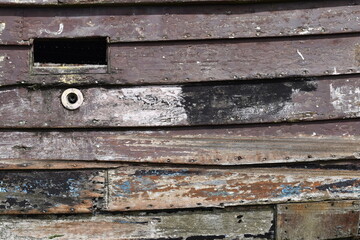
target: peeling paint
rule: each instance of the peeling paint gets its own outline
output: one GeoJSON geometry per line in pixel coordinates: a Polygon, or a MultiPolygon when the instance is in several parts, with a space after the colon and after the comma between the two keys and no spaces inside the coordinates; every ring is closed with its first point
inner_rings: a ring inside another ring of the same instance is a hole
{"type": "Polygon", "coordinates": [[[335,109],[341,111],[345,113],[351,113],[357,115],[355,116],[360,116],[360,87],[354,86],[349,84],[347,85],[339,86],[335,86],[332,84],[330,84],[330,89],[331,103],[335,109]]]}

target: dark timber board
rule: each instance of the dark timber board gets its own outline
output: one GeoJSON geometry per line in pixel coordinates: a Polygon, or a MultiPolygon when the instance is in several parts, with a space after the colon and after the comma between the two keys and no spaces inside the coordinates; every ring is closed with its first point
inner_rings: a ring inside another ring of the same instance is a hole
{"type": "Polygon", "coordinates": [[[343,171],[299,169],[294,170],[282,168],[276,169],[272,168],[266,169],[253,168],[243,169],[225,169],[183,168],[129,167],[116,170],[109,170],[108,176],[109,180],[109,195],[107,207],[107,211],[128,211],[135,210],[201,207],[221,207],[235,205],[268,204],[275,203],[331,200],[354,199],[359,199],[360,171],[343,171]]]}
{"type": "Polygon", "coordinates": [[[74,128],[97,127],[128,127],[181,126],[238,124],[243,123],[260,123],[306,121],[355,118],[359,117],[360,91],[360,82],[358,77],[349,78],[343,77],[336,77],[322,80],[305,80],[284,81],[248,82],[219,85],[158,86],[140,87],[115,87],[111,88],[95,87],[81,89],[85,99],[80,108],[74,111],[69,111],[62,106],[60,99],[63,90],[54,88],[35,90],[24,88],[6,88],[0,90],[0,128],[74,128]]]}
{"type": "Polygon", "coordinates": [[[166,84],[231,80],[235,81],[261,79],[284,78],[300,76],[304,77],[319,76],[335,76],[341,74],[354,74],[360,72],[360,37],[356,34],[347,35],[291,38],[287,39],[279,38],[250,40],[194,41],[168,42],[162,44],[156,43],[124,43],[110,44],[109,62],[109,73],[103,74],[89,74],[82,68],[66,67],[33,67],[32,74],[30,68],[30,55],[31,50],[29,46],[0,46],[0,85],[10,85],[22,83],[27,84],[94,84],[166,84]]]}
{"type": "Polygon", "coordinates": [[[233,5],[196,5],[186,6],[182,5],[170,6],[124,7],[105,6],[74,8],[0,8],[0,44],[29,44],[29,39],[36,38],[71,38],[76,37],[99,36],[109,37],[110,42],[132,42],[155,41],[184,40],[250,38],[323,34],[333,34],[355,32],[360,30],[358,17],[360,9],[360,1],[340,0],[342,1],[326,1],[316,2],[259,4],[233,5]]]}
{"type": "Polygon", "coordinates": [[[338,239],[349,238],[359,236],[359,223],[360,201],[336,201],[334,202],[330,202],[283,204],[277,205],[277,222],[276,226],[277,240],[283,240],[290,239],[294,240],[309,239],[338,239]]]}
{"type": "Polygon", "coordinates": [[[60,217],[52,216],[32,217],[0,216],[0,239],[22,239],[22,237],[26,237],[34,239],[48,239],[52,236],[57,236],[61,239],[68,240],[80,239],[93,240],[106,239],[106,240],[151,239],[158,239],[195,240],[206,239],[210,240],[221,239],[243,239],[247,236],[258,236],[255,238],[261,240],[270,239],[274,239],[274,209],[268,206],[264,207],[241,207],[221,209],[214,209],[191,211],[176,211],[169,213],[164,212],[154,213],[136,213],[98,214],[94,216],[85,215],[77,216],[64,216],[60,217]]]}
{"type": "Polygon", "coordinates": [[[0,214],[32,214],[65,213],[91,213],[98,203],[98,199],[104,198],[104,184],[105,180],[103,171],[90,170],[86,171],[44,171],[22,172],[0,172],[0,214]]]}
{"type": "Polygon", "coordinates": [[[225,165],[238,165],[284,163],[324,161],[328,160],[359,159],[359,150],[360,121],[354,121],[303,123],[255,126],[175,129],[129,130],[113,130],[59,131],[50,130],[46,131],[0,131],[0,159],[2,169],[51,168],[61,168],[95,166],[92,162],[87,163],[84,161],[97,161],[104,164],[109,161],[124,162],[180,164],[225,165]],[[57,161],[69,161],[62,163],[57,161]]]}
{"type": "Polygon", "coordinates": [[[123,4],[137,4],[141,5],[148,4],[187,4],[201,3],[205,4],[210,3],[250,3],[273,2],[291,2],[295,0],[0,0],[0,5],[10,6],[39,5],[39,6],[48,5],[62,6],[83,4],[84,5],[93,4],[97,5],[102,4],[122,5],[123,4]]]}

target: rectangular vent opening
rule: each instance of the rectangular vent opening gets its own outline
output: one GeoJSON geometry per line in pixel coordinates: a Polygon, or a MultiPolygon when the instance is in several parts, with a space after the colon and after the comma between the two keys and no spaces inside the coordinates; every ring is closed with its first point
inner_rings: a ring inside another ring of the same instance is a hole
{"type": "Polygon", "coordinates": [[[75,38],[73,39],[34,39],[33,44],[33,56],[34,66],[47,66],[68,65],[72,66],[83,65],[107,65],[107,38],[75,38]]]}

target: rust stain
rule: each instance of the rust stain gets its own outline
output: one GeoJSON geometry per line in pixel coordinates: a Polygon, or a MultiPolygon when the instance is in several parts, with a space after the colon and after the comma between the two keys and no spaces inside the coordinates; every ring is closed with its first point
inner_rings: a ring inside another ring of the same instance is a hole
{"type": "Polygon", "coordinates": [[[327,199],[340,199],[357,198],[360,187],[360,175],[351,171],[331,171],[275,169],[217,170],[208,170],[196,168],[186,169],[152,168],[141,168],[144,170],[129,168],[125,168],[120,170],[110,171],[109,178],[109,210],[134,210],[199,207],[204,206],[209,207],[213,206],[222,207],[232,205],[256,204],[307,201],[317,201],[327,199]]]}

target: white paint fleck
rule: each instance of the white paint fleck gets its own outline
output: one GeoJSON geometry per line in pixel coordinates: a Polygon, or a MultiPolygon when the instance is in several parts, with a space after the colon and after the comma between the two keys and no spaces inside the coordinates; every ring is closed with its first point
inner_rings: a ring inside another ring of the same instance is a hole
{"type": "Polygon", "coordinates": [[[305,28],[302,28],[301,31],[297,31],[300,29],[295,29],[295,33],[296,32],[301,35],[305,35],[313,33],[322,32],[323,32],[324,28],[323,30],[323,27],[309,27],[305,28]]]}
{"type": "Polygon", "coordinates": [[[333,84],[330,84],[330,90],[331,102],[334,108],[340,112],[342,112],[347,113],[345,114],[352,113],[356,115],[356,116],[360,116],[360,88],[350,85],[345,85],[337,87],[333,86],[333,84]]]}
{"type": "Polygon", "coordinates": [[[0,36],[5,29],[6,25],[6,24],[2,22],[0,22],[0,36]]]}
{"type": "Polygon", "coordinates": [[[297,53],[301,58],[304,62],[305,59],[302,53],[297,49],[297,53]]]}
{"type": "Polygon", "coordinates": [[[89,116],[89,119],[97,118],[101,121],[106,121],[110,118],[119,125],[131,126],[138,125],[146,126],[153,125],[161,126],[172,125],[180,125],[187,124],[187,116],[185,108],[183,104],[182,88],[178,86],[173,86],[169,87],[142,87],[124,88],[119,90],[107,91],[100,89],[95,89],[91,95],[94,96],[93,102],[101,103],[115,101],[120,103],[115,106],[109,116],[108,108],[104,107],[100,104],[97,107],[96,116],[89,116]]]}
{"type": "Polygon", "coordinates": [[[334,66],[333,75],[339,75],[341,73],[337,72],[337,68],[335,67],[334,66]]]}
{"type": "Polygon", "coordinates": [[[50,31],[46,29],[40,29],[40,34],[44,33],[44,32],[51,35],[59,35],[63,32],[64,28],[64,24],[62,23],[59,24],[59,29],[56,31],[50,31]]]}

